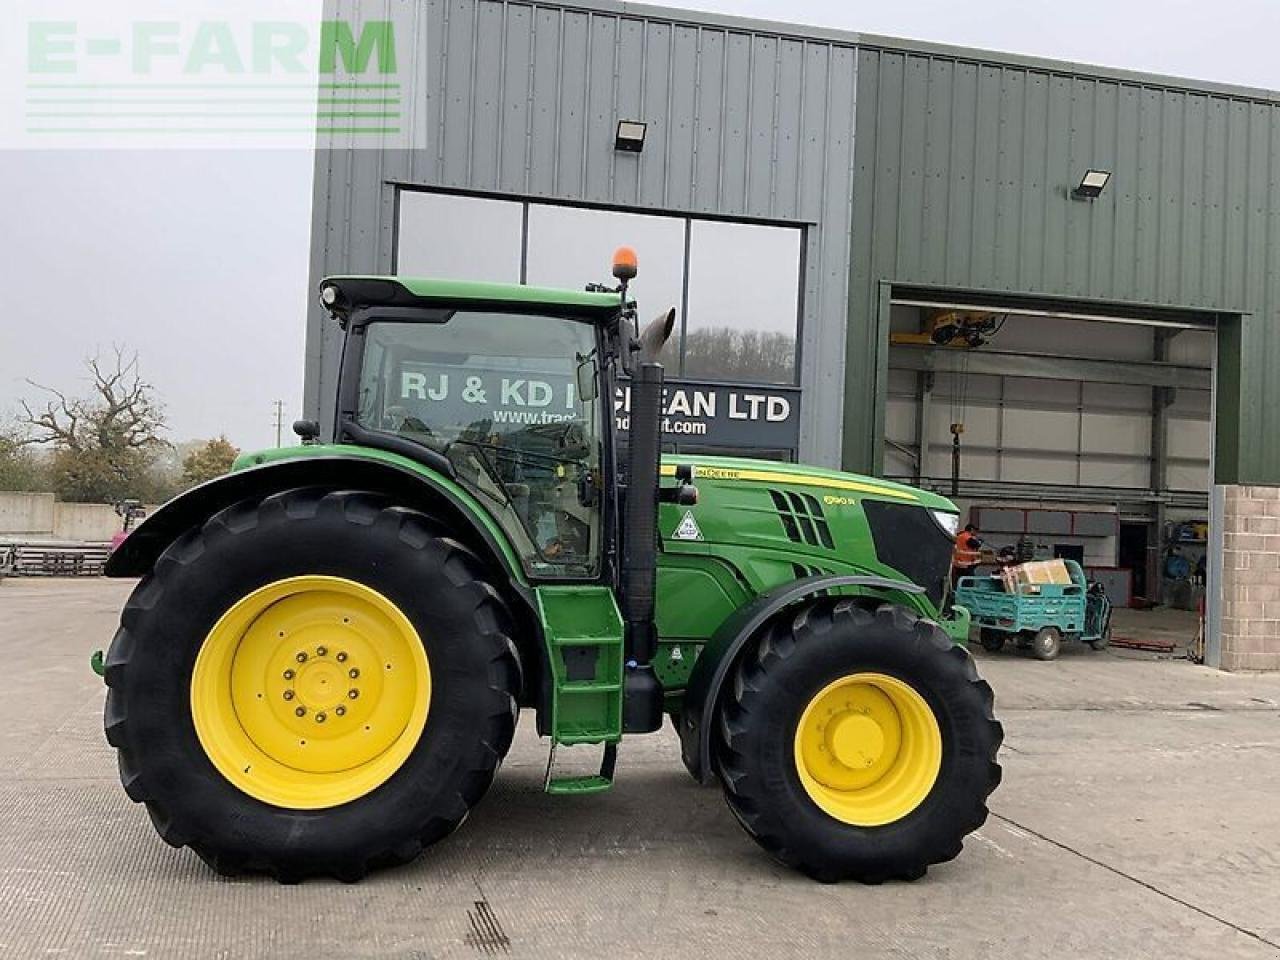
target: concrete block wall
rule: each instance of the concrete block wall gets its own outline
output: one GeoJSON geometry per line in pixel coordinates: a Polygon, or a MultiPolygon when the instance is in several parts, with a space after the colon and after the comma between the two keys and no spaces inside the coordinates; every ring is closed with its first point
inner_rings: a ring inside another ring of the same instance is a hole
{"type": "Polygon", "coordinates": [[[1256,486],[1228,486],[1225,491],[1224,528],[1224,554],[1222,584],[1221,667],[1225,670],[1280,670],[1280,487],[1256,486]]]}
{"type": "MultiPolygon", "coordinates": [[[[121,527],[121,520],[111,504],[87,504],[58,502],[52,493],[0,492],[0,537],[93,542],[107,542],[121,527]]],[[[146,506],[148,515],[158,507],[146,506]]]]}
{"type": "Polygon", "coordinates": [[[55,525],[55,494],[49,493],[0,492],[0,535],[28,535],[51,536],[55,525]]]}
{"type": "Polygon", "coordinates": [[[55,506],[52,535],[54,539],[93,542],[109,541],[121,527],[121,518],[116,514],[113,505],[57,502],[55,506]]]}

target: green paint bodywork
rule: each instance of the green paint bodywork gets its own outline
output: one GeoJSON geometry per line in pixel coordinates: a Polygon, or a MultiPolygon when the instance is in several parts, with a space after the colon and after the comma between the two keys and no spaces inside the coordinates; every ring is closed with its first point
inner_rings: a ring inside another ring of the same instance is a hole
{"type": "Polygon", "coordinates": [[[465,303],[472,302],[517,304],[523,307],[546,306],[570,308],[588,311],[617,312],[621,306],[621,299],[617,293],[591,291],[577,291],[491,282],[384,276],[345,276],[328,278],[339,283],[343,280],[379,280],[398,285],[414,296],[433,302],[465,303]]]}
{"type": "MultiPolygon", "coordinates": [[[[654,667],[668,692],[678,697],[705,642],[732,612],[771,588],[809,574],[870,575],[904,580],[903,573],[879,562],[861,501],[867,497],[955,513],[958,509],[944,497],[904,485],[802,465],[720,457],[668,456],[663,459],[664,468],[687,462],[697,467],[698,504],[692,508],[665,504],[659,508],[659,526],[663,552],[659,559],[657,621],[661,645],[654,667]],[[821,500],[834,546],[796,542],[786,535],[770,490],[799,490],[821,500]],[[687,511],[695,520],[701,540],[676,539],[675,534],[687,511]]],[[[956,643],[968,641],[969,613],[959,608],[946,621],[926,595],[852,587],[839,589],[839,594],[880,596],[939,622],[956,643]]]]}

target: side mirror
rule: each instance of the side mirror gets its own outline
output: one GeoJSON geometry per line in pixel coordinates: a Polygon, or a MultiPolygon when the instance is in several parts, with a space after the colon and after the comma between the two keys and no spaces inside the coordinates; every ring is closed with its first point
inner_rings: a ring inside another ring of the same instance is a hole
{"type": "Polygon", "coordinates": [[[596,400],[599,395],[599,382],[597,366],[593,356],[584,357],[580,356],[576,371],[576,387],[578,399],[583,402],[590,402],[596,400]]]}
{"type": "Polygon", "coordinates": [[[656,362],[658,357],[673,331],[676,317],[676,309],[672,307],[648,323],[639,334],[638,341],[640,349],[640,358],[642,362],[656,362]]]}
{"type": "Polygon", "coordinates": [[[313,443],[318,441],[320,430],[320,426],[317,420],[298,420],[293,423],[292,428],[295,434],[301,439],[304,444],[313,443]]]}
{"type": "Polygon", "coordinates": [[[698,489],[693,484],[696,474],[696,467],[691,464],[678,464],[675,469],[675,474],[677,481],[677,486],[659,488],[659,502],[671,503],[681,506],[692,506],[698,503],[698,489]]]}

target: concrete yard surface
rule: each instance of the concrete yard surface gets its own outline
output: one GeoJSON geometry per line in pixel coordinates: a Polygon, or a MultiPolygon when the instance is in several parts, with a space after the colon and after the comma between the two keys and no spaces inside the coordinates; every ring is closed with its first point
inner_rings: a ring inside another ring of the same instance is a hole
{"type": "Polygon", "coordinates": [[[822,886],[776,865],[741,832],[716,789],[696,786],[682,768],[671,729],[622,744],[615,789],[598,797],[556,798],[540,792],[546,754],[527,713],[493,789],[459,832],[408,866],[374,875],[359,885],[316,881],[285,887],[263,878],[219,879],[189,851],[172,849],[158,839],[144,810],[126,799],[102,733],[103,686],[87,665],[91,651],[107,645],[131,583],[87,580],[8,580],[0,584],[0,643],[6,694],[0,698],[0,957],[278,957],[282,958],[611,957],[1103,958],[1280,958],[1280,676],[1223,674],[1185,662],[1067,646],[1058,662],[1041,663],[1017,652],[976,653],[1005,726],[1004,783],[991,800],[992,816],[959,857],[912,884],[822,886]]]}

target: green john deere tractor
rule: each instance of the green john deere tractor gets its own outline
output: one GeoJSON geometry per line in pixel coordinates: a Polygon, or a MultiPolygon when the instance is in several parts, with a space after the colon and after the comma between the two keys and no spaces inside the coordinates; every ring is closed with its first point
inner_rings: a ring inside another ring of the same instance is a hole
{"type": "Polygon", "coordinates": [[[950,501],[903,485],[804,466],[712,457],[660,457],[664,370],[655,360],[674,323],[674,309],[639,331],[626,289],[636,261],[624,247],[613,267],[619,285],[574,292],[520,286],[376,277],[332,277],[319,292],[344,338],[330,437],[310,420],[295,424],[302,446],[242,456],[230,474],[190,490],[151,515],[110,557],[108,575],[140,578],[105,658],[105,729],[129,797],[145,804],[164,841],[189,846],[218,872],[264,871],[285,882],[323,874],[354,881],[373,868],[407,861],[457,828],[483,796],[510,745],[521,707],[531,708],[551,750],[545,790],[575,796],[609,788],[623,736],[657,731],[670,715],[690,774],[703,783],[720,782],[733,815],[768,853],[822,881],[912,879],[960,852],[963,838],[982,824],[1000,775],[991,692],[963,646],[969,616],[959,607],[942,614],[957,514],[950,501]],[[595,774],[568,776],[562,768],[567,746],[587,747],[595,774]],[[631,394],[625,453],[615,434],[615,396],[631,394]]]}

